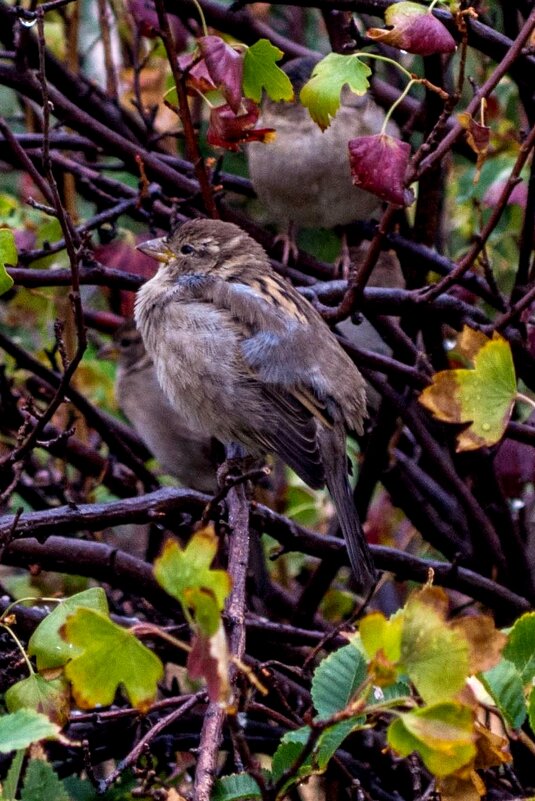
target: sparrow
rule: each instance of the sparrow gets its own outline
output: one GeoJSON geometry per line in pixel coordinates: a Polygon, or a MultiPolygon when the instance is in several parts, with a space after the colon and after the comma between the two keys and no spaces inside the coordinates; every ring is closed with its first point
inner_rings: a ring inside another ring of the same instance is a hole
{"type": "MultiPolygon", "coordinates": [[[[275,129],[276,133],[274,140],[267,143],[251,143],[247,145],[249,175],[258,198],[267,210],[270,220],[288,229],[288,234],[276,237],[284,243],[283,262],[287,264],[290,254],[295,257],[297,253],[294,237],[294,225],[309,228],[333,228],[371,217],[380,205],[380,199],[353,185],[350,168],[347,142],[352,138],[379,133],[385,116],[384,112],[369,95],[358,96],[346,89],[342,92],[341,104],[329,127],[324,131],[313,121],[307,109],[299,101],[299,93],[310,77],[318,59],[303,57],[288,61],[284,68],[294,87],[295,99],[291,102],[275,102],[266,97],[263,102],[259,125],[275,129]]],[[[349,265],[349,256],[344,236],[340,261],[346,271],[349,265]]],[[[390,122],[388,129],[391,134],[398,129],[390,122]]]]}
{"type": "Polygon", "coordinates": [[[135,319],[147,351],[155,366],[158,382],[178,415],[190,429],[226,444],[239,443],[253,456],[274,452],[313,489],[329,488],[347,545],[351,565],[360,591],[369,589],[376,578],[373,561],[355,509],[347,472],[346,429],[361,433],[366,412],[365,384],[361,375],[314,307],[272,269],[265,250],[238,226],[217,220],[196,219],[187,221],[168,237],[149,241],[137,246],[162,263],[155,275],[138,290],[135,305],[135,319]]]}
{"type": "Polygon", "coordinates": [[[202,492],[212,494],[217,490],[217,470],[223,454],[222,447],[208,436],[193,433],[181,420],[160,388],[153,363],[146,351],[140,334],[136,329],[132,321],[128,321],[117,330],[114,336],[114,347],[101,349],[101,354],[108,357],[114,349],[118,356],[115,389],[116,398],[119,406],[149,450],[156,458],[165,472],[175,477],[181,485],[202,492]]]}

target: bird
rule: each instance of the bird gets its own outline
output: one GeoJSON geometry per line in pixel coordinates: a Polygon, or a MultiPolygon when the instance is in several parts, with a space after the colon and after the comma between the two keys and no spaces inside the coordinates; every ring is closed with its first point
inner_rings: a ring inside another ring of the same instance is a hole
{"type": "Polygon", "coordinates": [[[186,221],[169,236],[148,241],[137,247],[161,262],[156,274],[137,291],[134,313],[145,347],[155,366],[159,383],[171,404],[189,428],[226,444],[238,443],[253,457],[274,452],[313,490],[327,486],[335,506],[358,590],[369,591],[376,576],[371,554],[355,508],[347,471],[346,430],[362,433],[366,411],[365,380],[316,310],[292,285],[274,271],[263,247],[235,224],[218,220],[198,218],[186,221]]]}
{"type": "MultiPolygon", "coordinates": [[[[351,174],[347,144],[350,139],[379,133],[386,115],[369,94],[358,96],[346,89],[342,91],[341,104],[329,127],[324,131],[313,121],[307,109],[299,101],[299,92],[309,79],[318,60],[312,57],[300,57],[287,62],[284,68],[294,87],[295,99],[290,102],[275,102],[266,97],[263,102],[259,125],[275,129],[277,135],[268,143],[253,142],[247,145],[249,176],[258,198],[267,211],[270,221],[286,227],[289,232],[276,238],[284,243],[282,262],[287,265],[290,255],[296,257],[297,251],[294,239],[294,226],[331,229],[369,218],[379,209],[381,201],[375,196],[353,185],[351,174]]],[[[350,259],[346,242],[343,236],[340,262],[346,274],[350,259]]],[[[389,133],[395,134],[397,126],[391,122],[386,126],[389,133]]]]}
{"type": "Polygon", "coordinates": [[[165,472],[175,477],[181,485],[204,493],[213,494],[217,489],[217,470],[223,454],[222,446],[210,437],[194,433],[183,423],[159,386],[153,362],[146,352],[141,335],[132,320],[128,320],[115,331],[112,346],[101,349],[100,353],[105,357],[116,351],[118,358],[115,386],[115,393],[119,406],[149,450],[156,458],[165,472]]]}

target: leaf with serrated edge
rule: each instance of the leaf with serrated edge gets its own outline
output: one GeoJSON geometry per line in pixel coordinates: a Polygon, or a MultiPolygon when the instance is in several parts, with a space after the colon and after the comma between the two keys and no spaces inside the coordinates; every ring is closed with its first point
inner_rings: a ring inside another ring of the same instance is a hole
{"type": "Polygon", "coordinates": [[[328,718],[333,714],[345,708],[358,688],[366,678],[367,673],[365,660],[360,651],[352,644],[339,649],[324,659],[315,670],[311,687],[312,700],[320,718],[328,718]]]}
{"type": "Polygon", "coordinates": [[[50,721],[46,716],[31,709],[20,709],[11,714],[0,716],[0,753],[6,753],[25,748],[33,743],[44,739],[57,738],[60,730],[58,726],[50,721]]]}
{"type": "Polygon", "coordinates": [[[309,111],[312,118],[319,126],[323,130],[330,126],[331,120],[336,114],[340,106],[340,97],[342,90],[346,84],[356,95],[364,95],[369,87],[368,77],[371,73],[371,69],[362,61],[355,56],[347,56],[334,53],[330,53],[315,66],[310,79],[301,90],[300,95],[301,102],[309,111]]]}
{"type": "Polygon", "coordinates": [[[502,714],[512,728],[517,729],[522,725],[526,717],[527,712],[523,685],[520,674],[515,665],[506,659],[502,659],[496,666],[481,674],[480,678],[484,686],[491,696],[502,714]]]}
{"type": "Polygon", "coordinates": [[[508,640],[503,652],[503,656],[515,665],[519,672],[522,682],[525,684],[532,682],[535,677],[535,613],[531,612],[523,615],[516,621],[509,633],[508,640]]]}

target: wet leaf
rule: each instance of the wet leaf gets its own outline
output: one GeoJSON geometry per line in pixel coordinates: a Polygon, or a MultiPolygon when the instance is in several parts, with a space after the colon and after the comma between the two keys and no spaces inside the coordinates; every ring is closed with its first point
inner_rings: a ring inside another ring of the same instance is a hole
{"type": "Polygon", "coordinates": [[[410,148],[409,144],[387,134],[377,134],[373,135],[358,137],[349,141],[348,146],[352,179],[354,184],[388,202],[400,206],[409,205],[414,201],[414,196],[411,190],[405,187],[405,179],[410,157],[410,148]]]}
{"type": "Polygon", "coordinates": [[[450,53],[456,49],[455,41],[445,26],[423,6],[417,3],[402,0],[389,6],[385,12],[385,22],[389,29],[372,28],[367,31],[367,37],[399,49],[424,56],[439,53],[450,53]]]}
{"type": "Polygon", "coordinates": [[[458,369],[441,371],[434,375],[432,384],[421,393],[420,402],[440,420],[453,423],[469,423],[469,427],[457,435],[457,451],[471,450],[494,444],[502,437],[510,417],[517,393],[515,372],[510,347],[506,340],[495,331],[491,340],[466,326],[462,333],[473,363],[473,369],[458,369]],[[472,340],[474,348],[469,348],[472,340]]]}
{"type": "Polygon", "coordinates": [[[300,91],[300,102],[307,108],[313,120],[324,130],[330,125],[332,119],[336,114],[340,106],[340,97],[342,90],[346,84],[356,95],[364,95],[369,87],[368,77],[371,73],[371,69],[355,56],[347,56],[334,53],[330,53],[315,65],[310,79],[300,91]]]}

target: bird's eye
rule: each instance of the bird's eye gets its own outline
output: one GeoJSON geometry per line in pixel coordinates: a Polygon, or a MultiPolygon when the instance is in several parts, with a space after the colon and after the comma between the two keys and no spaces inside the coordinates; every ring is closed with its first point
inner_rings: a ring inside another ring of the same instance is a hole
{"type": "Polygon", "coordinates": [[[127,348],[131,344],[130,340],[126,338],[122,338],[119,343],[121,348],[127,348]]]}
{"type": "Polygon", "coordinates": [[[194,253],[194,247],[188,244],[183,244],[180,249],[180,253],[186,255],[194,253]]]}

